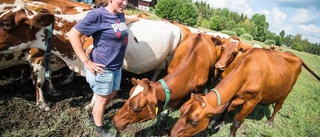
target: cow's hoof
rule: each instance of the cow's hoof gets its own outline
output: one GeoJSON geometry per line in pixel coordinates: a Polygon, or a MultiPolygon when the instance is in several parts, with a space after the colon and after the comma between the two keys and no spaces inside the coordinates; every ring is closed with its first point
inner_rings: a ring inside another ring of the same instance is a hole
{"type": "Polygon", "coordinates": [[[214,126],[214,130],[218,130],[217,131],[221,129],[221,127],[226,123],[223,121],[221,122],[219,122],[221,123],[214,126]]]}
{"type": "Polygon", "coordinates": [[[273,122],[269,120],[268,120],[266,124],[268,127],[272,128],[273,126],[273,122]]]}
{"type": "Polygon", "coordinates": [[[215,125],[216,121],[217,120],[211,120],[209,124],[208,125],[209,130],[210,129],[215,125]]]}
{"type": "Polygon", "coordinates": [[[45,103],[39,103],[39,105],[38,105],[40,109],[40,110],[49,111],[50,109],[50,107],[45,103]]]}

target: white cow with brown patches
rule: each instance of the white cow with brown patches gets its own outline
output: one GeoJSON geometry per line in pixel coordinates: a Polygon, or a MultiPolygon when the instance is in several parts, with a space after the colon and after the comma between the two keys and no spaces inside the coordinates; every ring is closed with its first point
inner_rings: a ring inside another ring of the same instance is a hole
{"type": "MultiPolygon", "coordinates": [[[[54,21],[54,26],[51,50],[51,53],[63,60],[70,69],[83,76],[84,65],[74,52],[72,47],[68,40],[66,33],[79,21],[85,16],[88,11],[72,15],[56,15],[53,19],[53,15],[48,13],[38,14],[37,12],[28,10],[24,8],[24,4],[17,6],[18,1],[10,7],[6,4],[0,5],[7,8],[1,8],[8,11],[4,12],[0,11],[0,21],[3,25],[0,29],[0,35],[2,39],[0,39],[0,53],[11,53],[17,51],[21,51],[28,48],[35,48],[43,50],[46,50],[46,38],[45,27],[54,21]],[[15,11],[11,9],[15,7],[15,11]],[[5,28],[9,25],[10,28],[5,28]]],[[[123,67],[124,70],[139,74],[140,74],[159,68],[165,69],[164,64],[168,63],[167,59],[173,56],[176,48],[183,37],[184,36],[180,28],[168,22],[145,20],[141,19],[141,20],[128,25],[129,29],[129,39],[128,46],[123,67]]],[[[89,39],[84,36],[83,41],[84,43],[89,39]]]]}

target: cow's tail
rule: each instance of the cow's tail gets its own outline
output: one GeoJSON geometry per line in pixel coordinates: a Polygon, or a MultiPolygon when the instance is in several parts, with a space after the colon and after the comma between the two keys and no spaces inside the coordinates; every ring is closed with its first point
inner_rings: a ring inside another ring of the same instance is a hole
{"type": "Polygon", "coordinates": [[[306,64],[302,61],[303,64],[302,64],[305,69],[307,70],[320,81],[320,77],[313,72],[306,64]]]}

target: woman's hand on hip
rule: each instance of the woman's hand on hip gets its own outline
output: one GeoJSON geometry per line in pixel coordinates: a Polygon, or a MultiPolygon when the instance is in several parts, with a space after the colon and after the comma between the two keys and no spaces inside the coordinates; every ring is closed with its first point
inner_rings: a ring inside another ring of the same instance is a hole
{"type": "Polygon", "coordinates": [[[93,62],[89,59],[85,61],[84,64],[86,68],[94,74],[96,75],[96,73],[101,74],[105,71],[104,70],[103,67],[104,69],[105,65],[93,62]]]}

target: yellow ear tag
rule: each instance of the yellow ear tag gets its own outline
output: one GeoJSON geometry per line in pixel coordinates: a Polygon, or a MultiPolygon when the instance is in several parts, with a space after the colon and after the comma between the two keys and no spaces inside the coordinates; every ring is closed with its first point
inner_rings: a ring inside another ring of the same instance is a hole
{"type": "Polygon", "coordinates": [[[156,109],[155,113],[157,116],[158,112],[158,107],[154,108],[156,109]]]}

